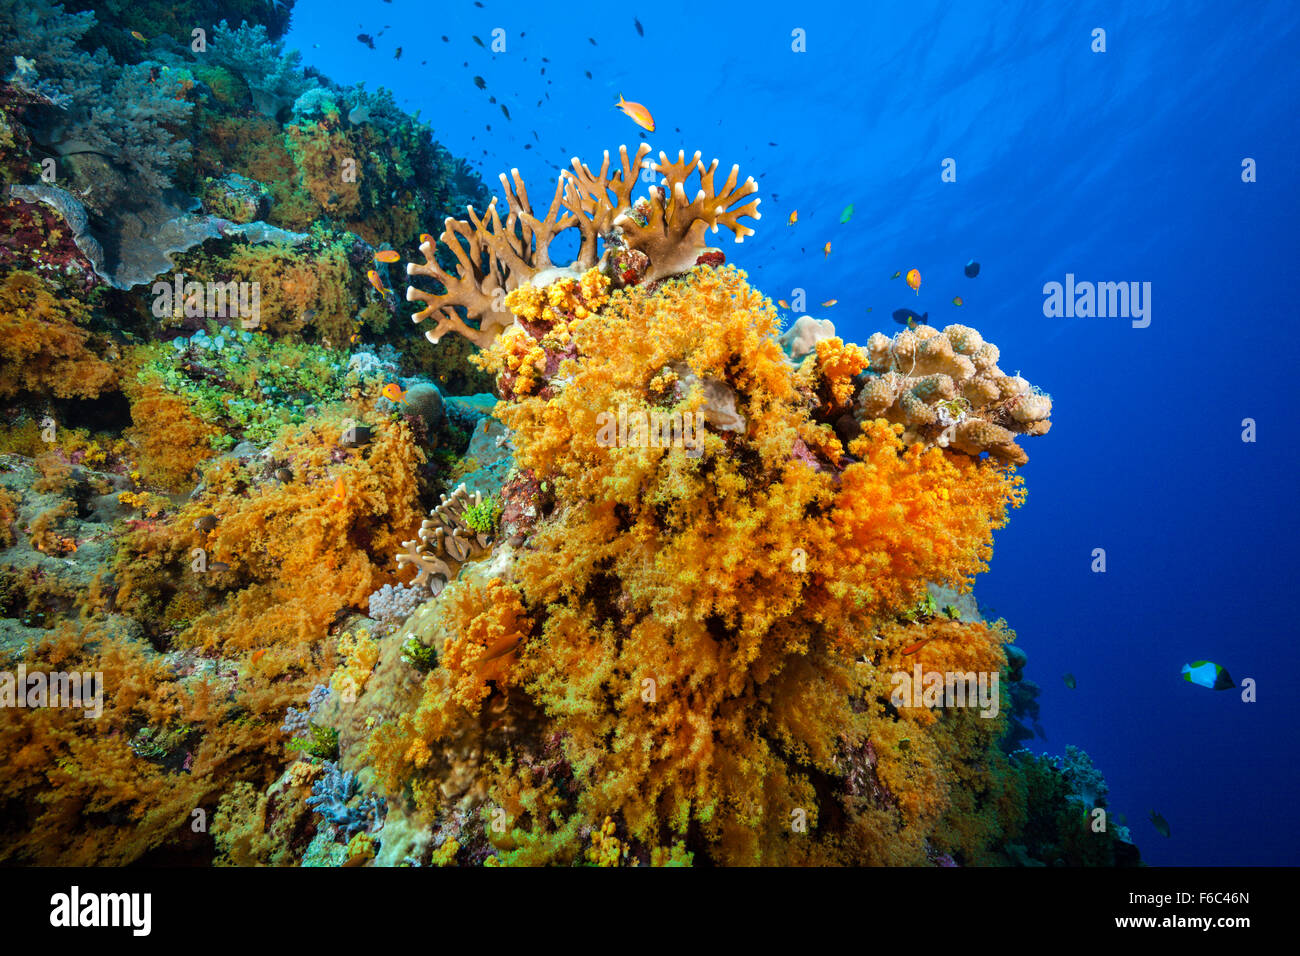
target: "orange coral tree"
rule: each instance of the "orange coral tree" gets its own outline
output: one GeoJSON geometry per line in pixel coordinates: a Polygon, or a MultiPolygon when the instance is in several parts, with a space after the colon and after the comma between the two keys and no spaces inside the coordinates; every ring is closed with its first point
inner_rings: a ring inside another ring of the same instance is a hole
{"type": "MultiPolygon", "coordinates": [[[[879,623],[917,600],[927,581],[963,582],[985,567],[993,533],[1019,499],[1018,483],[1004,467],[903,443],[889,424],[870,421],[848,450],[811,420],[807,392],[779,348],[776,312],[737,269],[698,267],[682,279],[616,292],[601,312],[571,319],[566,330],[577,357],[560,364],[556,387],[503,402],[496,414],[514,431],[517,463],[553,485],[558,507],[539,525],[514,571],[534,626],[509,674],[552,719],[579,784],[578,815],[591,822],[614,816],[643,844],[664,846],[687,834],[721,862],[748,863],[867,857],[860,846],[837,849],[827,827],[817,828],[825,781],[846,775],[846,752],[864,744],[875,712],[860,706],[886,664],[874,635],[879,623]],[[698,413],[715,420],[719,395],[732,395],[744,432],[708,429],[702,456],[689,457],[682,448],[611,446],[600,438],[602,413],[698,413]],[[813,837],[792,831],[791,813],[805,811],[813,837]],[[814,464],[807,448],[815,443],[837,467],[814,464]],[[680,389],[662,387],[684,375],[680,389]]],[[[509,367],[493,349],[512,349],[512,336],[502,336],[486,355],[488,366],[509,367]]]]}

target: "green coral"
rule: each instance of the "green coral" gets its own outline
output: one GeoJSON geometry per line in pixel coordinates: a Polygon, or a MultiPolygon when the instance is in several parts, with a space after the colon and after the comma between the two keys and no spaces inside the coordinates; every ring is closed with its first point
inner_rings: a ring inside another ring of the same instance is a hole
{"type": "Polygon", "coordinates": [[[341,401],[357,377],[334,351],[322,347],[274,340],[259,332],[225,329],[212,325],[193,336],[139,347],[138,355],[142,357],[137,379],[143,384],[156,384],[185,399],[198,419],[223,431],[212,440],[215,448],[229,447],[243,439],[259,444],[269,443],[284,425],[305,422],[307,408],[341,401]]]}
{"type": "Polygon", "coordinates": [[[403,662],[410,664],[420,671],[426,673],[434,668],[437,663],[437,653],[435,649],[422,643],[417,635],[413,634],[407,638],[402,647],[403,654],[402,658],[403,662]]]}
{"type": "Polygon", "coordinates": [[[339,756],[339,731],[333,728],[323,727],[314,723],[308,723],[309,736],[305,738],[295,738],[288,743],[288,750],[303,753],[313,758],[329,761],[336,761],[339,756]]]}
{"type": "Polygon", "coordinates": [[[464,512],[463,519],[470,529],[476,532],[489,535],[495,531],[502,509],[499,501],[494,497],[487,497],[477,504],[469,507],[464,512]]]}

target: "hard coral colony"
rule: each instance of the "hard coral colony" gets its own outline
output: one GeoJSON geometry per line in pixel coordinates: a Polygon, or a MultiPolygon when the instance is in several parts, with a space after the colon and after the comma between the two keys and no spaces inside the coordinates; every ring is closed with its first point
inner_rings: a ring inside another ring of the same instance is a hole
{"type": "MultiPolygon", "coordinates": [[[[227,865],[1111,864],[1136,859],[1123,827],[1091,834],[1070,809],[1104,806],[1104,784],[1077,798],[1064,768],[1012,748],[1035,692],[1005,622],[940,611],[932,594],[964,595],[991,558],[993,534],[1022,501],[1023,438],[1048,432],[1052,400],[999,366],[1000,351],[969,326],[918,327],[855,345],[806,315],[783,333],[774,305],[707,239],[724,227],[739,244],[759,218],[756,182],[694,156],[606,151],[597,171],[574,158],[544,211],[534,209],[518,169],[502,175],[500,202],[386,95],[335,86],[280,50],[287,16],[213,29],[215,55],[201,61],[158,33],[151,48],[94,54],[107,73],[93,91],[76,82],[93,58],[76,45],[97,19],[40,2],[5,12],[35,66],[6,80],[0,100],[9,239],[0,244],[0,397],[13,404],[0,426],[0,655],[8,672],[95,674],[103,722],[52,705],[9,710],[1,729],[4,861],[113,865],[185,858],[227,865]],[[145,292],[156,277],[170,288],[256,281],[267,318],[256,327],[179,302],[159,316],[145,292]],[[135,137],[112,139],[100,106],[54,114],[67,97],[112,102],[165,73],[168,86],[141,99],[135,137]],[[69,122],[99,145],[54,193],[34,183],[40,158],[67,140],[69,122]],[[412,254],[406,296],[429,344],[407,340],[390,287],[391,245],[412,254]],[[197,198],[160,200],[118,189],[131,170],[197,198]],[[912,675],[958,675],[961,696],[901,693],[912,675]],[[551,246],[576,229],[576,258],[556,263],[551,246]],[[93,417],[79,404],[103,395],[121,409],[93,417]],[[369,156],[361,178],[335,183],[353,156],[369,156]],[[438,243],[420,223],[452,207],[438,243]],[[212,817],[211,834],[190,826],[196,807],[212,817]],[[643,168],[659,177],[638,197],[643,168]]],[[[164,29],[111,13],[126,31],[164,29]]]]}

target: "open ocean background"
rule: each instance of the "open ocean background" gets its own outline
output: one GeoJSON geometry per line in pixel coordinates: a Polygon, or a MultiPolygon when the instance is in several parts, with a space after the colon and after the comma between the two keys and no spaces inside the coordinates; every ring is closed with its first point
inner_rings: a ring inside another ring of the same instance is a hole
{"type": "Polygon", "coordinates": [[[804,288],[811,314],[833,320],[840,336],[863,344],[872,331],[895,332],[894,309],[929,312],[931,325],[970,324],[1001,348],[1003,369],[1018,371],[1054,396],[1052,434],[1026,442],[1028,501],[998,536],[990,573],[980,577],[975,595],[1011,623],[1030,658],[1026,674],[1042,686],[1042,738],[1028,746],[1060,754],[1068,742],[1086,748],[1109,782],[1111,814],[1124,813],[1148,864],[1300,864],[1297,668],[1297,441],[1297,223],[1300,219],[1300,3],[675,3],[637,5],[298,0],[286,44],[338,82],[388,87],[500,195],[497,173],[516,166],[543,210],[571,156],[598,167],[602,150],[637,144],[640,130],[612,105],[621,93],[655,115],[654,151],[686,149],[758,178],[764,219],[743,246],[720,232],[718,245],[774,300],[804,288]],[[1151,326],[1139,329],[1123,318],[1044,318],[1044,282],[1150,281],[1151,326]],[[1206,658],[1258,683],[1256,704],[1182,682],[1181,665],[1206,658]],[[919,297],[889,275],[916,267],[924,277],[919,297]],[[1107,573],[1091,573],[1093,548],[1106,549],[1107,573]],[[1147,819],[1153,808],[1170,822],[1165,840],[1147,819]],[[956,183],[940,182],[943,159],[956,160],[956,183]],[[1257,421],[1258,441],[1242,442],[1242,419],[1257,421]],[[1245,157],[1256,160],[1258,182],[1241,182],[1245,157]],[[1092,53],[1093,29],[1106,30],[1106,53],[1092,53]],[[793,30],[806,31],[806,53],[791,52],[793,30]],[[505,31],[506,52],[490,52],[495,28],[505,31]],[[983,265],[976,280],[961,271],[972,257],[983,265]],[[372,51],[355,39],[360,32],[377,38],[372,51]]]}

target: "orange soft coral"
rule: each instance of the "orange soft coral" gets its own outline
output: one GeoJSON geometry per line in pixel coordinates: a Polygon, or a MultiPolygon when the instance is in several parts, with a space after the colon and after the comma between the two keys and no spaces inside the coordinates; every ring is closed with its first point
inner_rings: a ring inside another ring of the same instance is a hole
{"type": "Polygon", "coordinates": [[[33,392],[59,398],[93,398],[117,386],[117,373],[90,348],[91,334],[81,326],[89,318],[89,312],[80,302],[58,299],[35,273],[21,271],[8,274],[0,285],[0,398],[8,398],[23,392],[33,392]]]}
{"type": "Polygon", "coordinates": [[[128,436],[136,445],[139,471],[146,481],[173,491],[187,490],[193,484],[197,466],[217,454],[209,441],[219,433],[217,429],[205,423],[192,413],[184,399],[167,391],[159,385],[144,384],[130,386],[131,411],[134,427],[128,431],[128,436]]]}
{"type": "MultiPolygon", "coordinates": [[[[515,433],[518,463],[553,482],[562,507],[540,524],[515,571],[528,606],[544,610],[539,639],[525,643],[512,675],[552,717],[583,790],[576,806],[585,820],[618,814],[632,837],[653,846],[699,825],[719,861],[811,860],[789,826],[792,811],[819,818],[813,778],[842,773],[843,746],[862,746],[870,719],[850,703],[868,692],[875,669],[863,661],[876,620],[916,600],[927,580],[961,582],[984,567],[992,535],[1018,494],[1008,472],[959,456],[906,448],[887,423],[868,423],[840,473],[815,465],[799,436],[812,425],[795,370],[781,354],[773,309],[735,269],[700,268],[651,292],[638,287],[615,293],[603,313],[569,323],[575,355],[559,367],[563,384],[552,397],[518,396],[497,411],[515,433]],[[679,412],[706,411],[725,395],[743,424],[738,431],[709,427],[697,459],[679,449],[602,443],[596,416],[619,408],[646,409],[648,393],[679,412]]],[[[848,350],[832,364],[832,377],[845,378],[858,359],[848,350]]]]}

